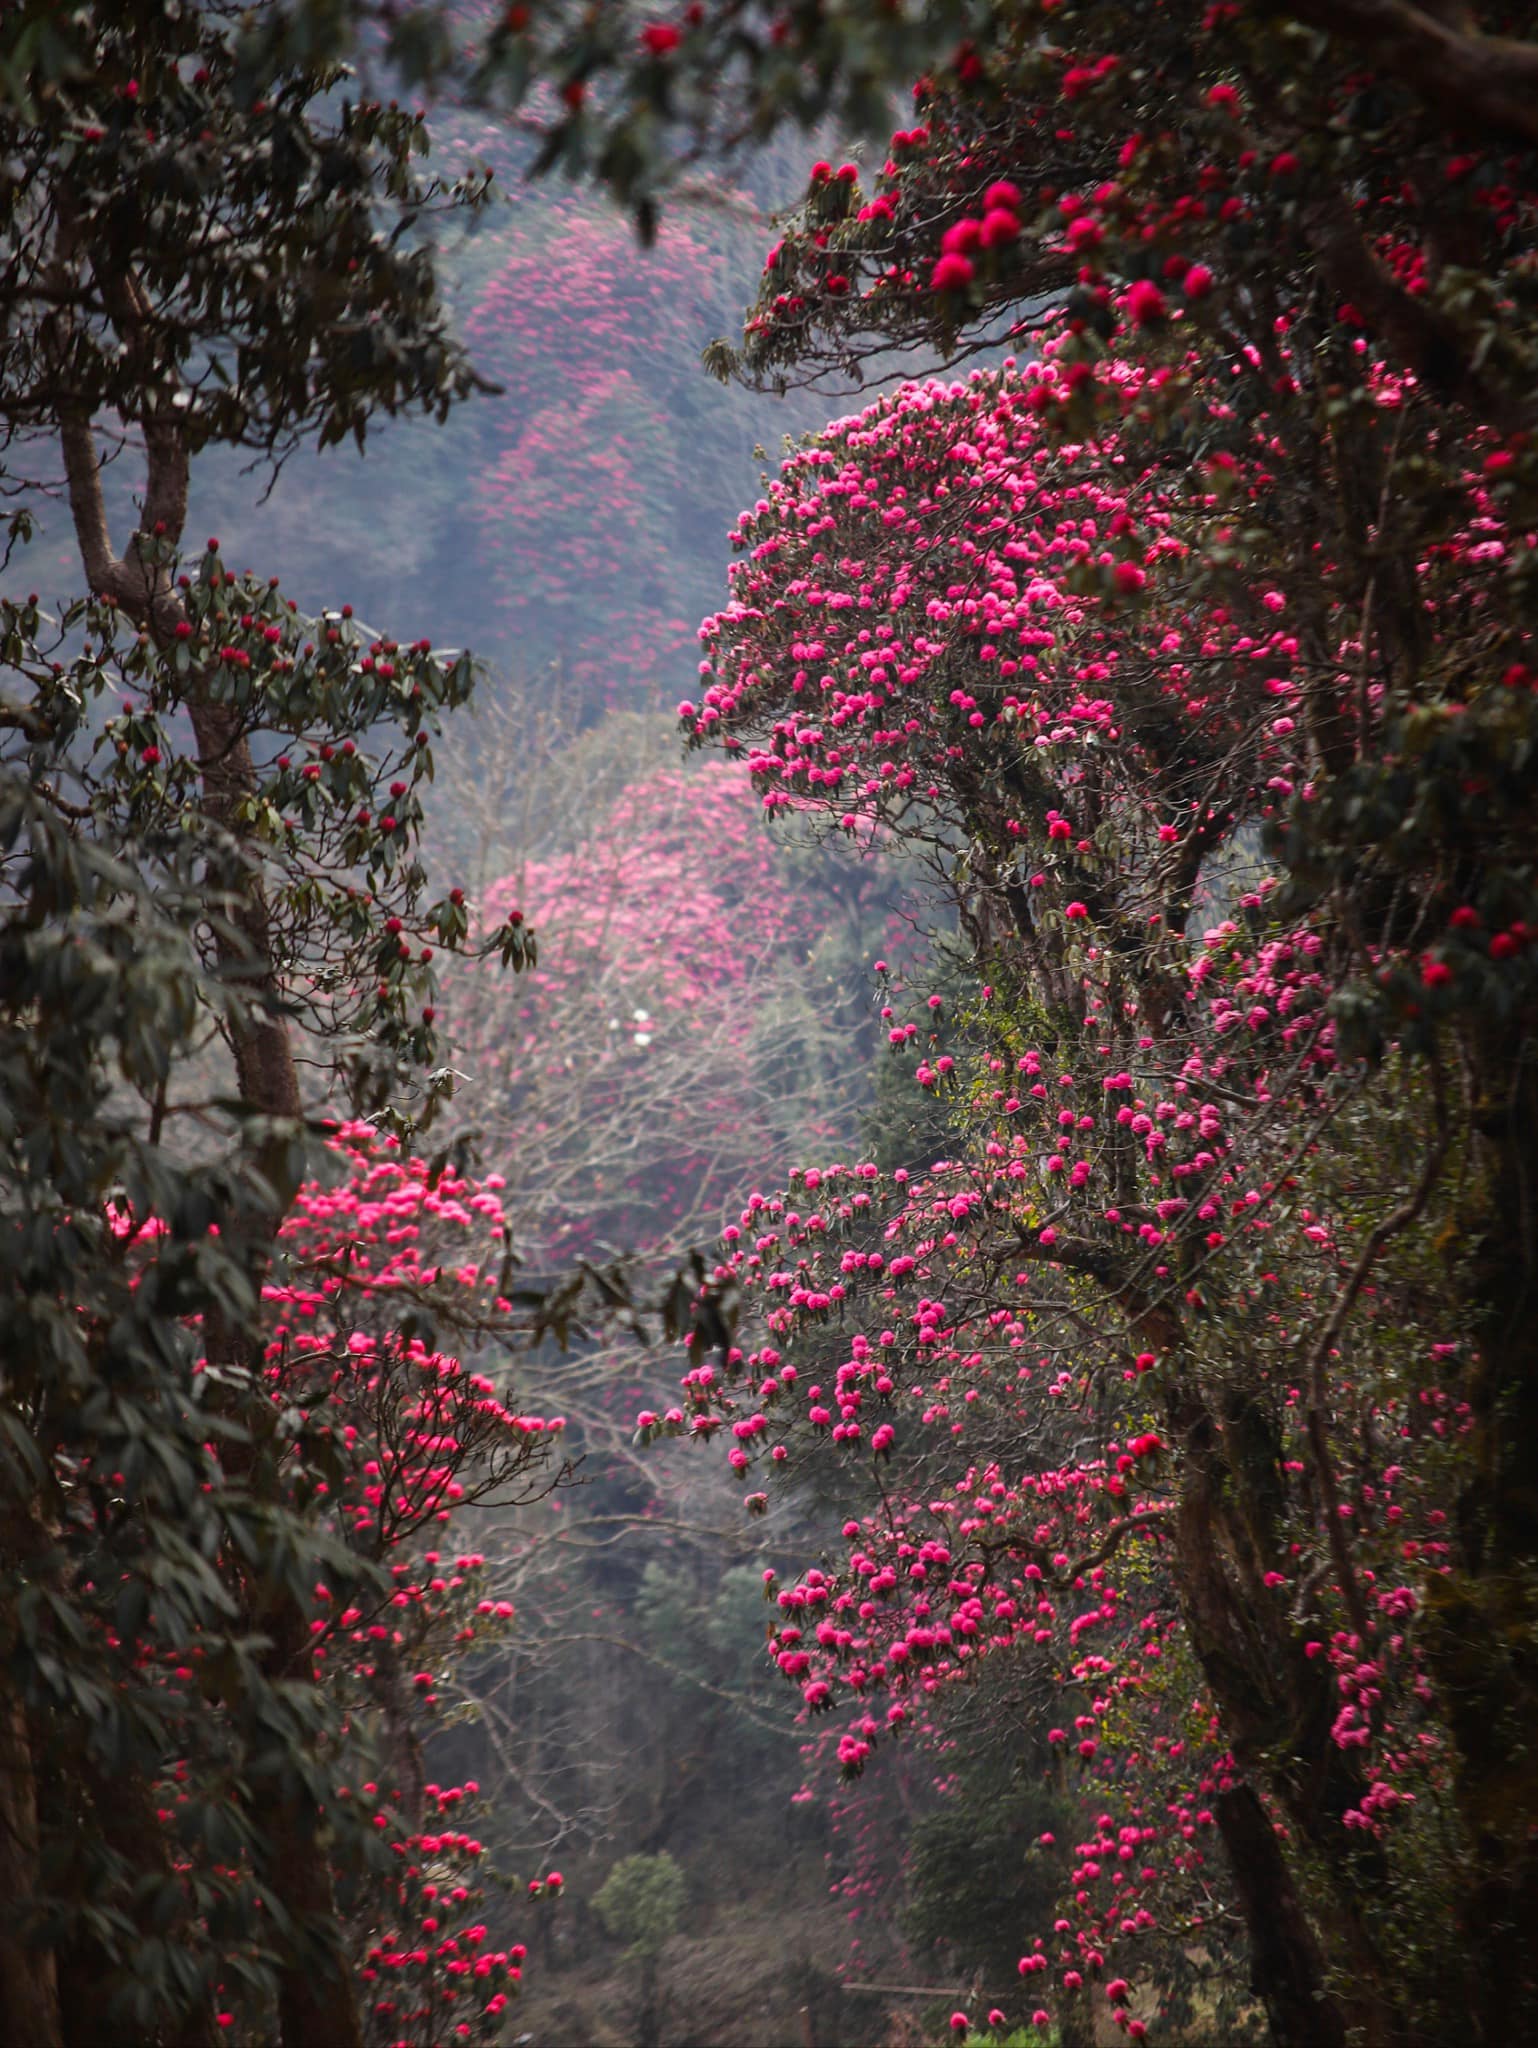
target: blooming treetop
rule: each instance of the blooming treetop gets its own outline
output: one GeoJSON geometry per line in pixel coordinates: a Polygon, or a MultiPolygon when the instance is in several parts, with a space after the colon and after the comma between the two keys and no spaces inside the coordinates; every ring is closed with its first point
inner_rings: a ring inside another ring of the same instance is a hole
{"type": "MultiPolygon", "coordinates": [[[[788,1454],[779,1415],[904,1473],[877,1517],[850,1521],[848,1564],[788,1589],[774,1653],[812,1710],[860,1697],[839,1752],[856,1769],[876,1736],[1000,1645],[1042,1658],[1079,1703],[1076,1754],[1131,1803],[1083,1851],[1059,1945],[1031,1951],[1075,1993],[1113,1948],[1160,1925],[1157,1884],[1190,1878],[1194,1794],[1222,1832],[1246,1914],[1289,1884],[1257,1795],[1349,1887],[1448,1785],[1427,1670],[1404,1623],[1427,1600],[1423,1570],[1447,1576],[1452,1482],[1440,1446],[1475,1426],[1457,1391],[1457,1326],[1425,1327],[1378,1269],[1388,1242],[1417,1223],[1448,1151],[1446,1110],[1434,1075],[1396,1209],[1374,1212],[1333,1165],[1359,1149],[1374,1080],[1340,1036],[1353,976],[1412,1033],[1432,1031],[1476,985],[1497,1005],[1524,1000],[1538,909],[1512,858],[1514,815],[1501,800],[1474,827],[1416,815],[1374,855],[1423,876],[1456,831],[1488,833],[1487,874],[1423,885],[1415,919],[1395,922],[1360,896],[1369,931],[1289,888],[1260,848],[1333,799],[1342,756],[1404,748],[1403,700],[1361,657],[1328,531],[1291,585],[1248,540],[1261,508],[1287,488],[1292,450],[1223,384],[1189,383],[1185,426],[1205,456],[1168,462],[1143,403],[1200,365],[1176,348],[1173,369],[1086,360],[1066,334],[1035,363],[902,389],[794,456],[740,529],[730,605],[704,626],[703,696],[682,708],[691,737],[736,743],[769,811],[816,809],[836,824],[872,816],[936,853],[987,972],[975,1064],[920,1056],[913,1079],[955,1101],[958,1156],[922,1178],[817,1170],[728,1240],[716,1278],[747,1283],[768,1336],[724,1371],[696,1361],[683,1408],[647,1427],[731,1430],[734,1465],[788,1454]],[[1193,1659],[1208,1757],[1196,1787],[1156,1799],[1145,1771],[1187,1738],[1165,1675],[1193,1659]],[[904,1461],[912,1429],[954,1436],[966,1462],[910,1493],[904,1461]],[[1134,1708],[1139,1732],[1129,1754],[1104,1738],[1134,1708]],[[1276,1727],[1293,1729],[1308,1766],[1272,1750],[1276,1727]],[[1364,1345],[1380,1362],[1358,1403],[1364,1345]]],[[[1504,597],[1512,535],[1476,438],[1417,568],[1430,661],[1483,664],[1467,703],[1440,715],[1482,764],[1533,720],[1530,668],[1512,660],[1504,597]]],[[[1435,436],[1437,419],[1413,377],[1374,373],[1370,435],[1435,436]]],[[[1360,1966],[1388,1981],[1381,1934],[1364,1934],[1360,1966]]],[[[918,1030],[894,1018],[893,1052],[907,1058],[918,1030]]],[[[1275,2020],[1290,1996],[1279,1969],[1267,1996],[1275,2020]]]]}

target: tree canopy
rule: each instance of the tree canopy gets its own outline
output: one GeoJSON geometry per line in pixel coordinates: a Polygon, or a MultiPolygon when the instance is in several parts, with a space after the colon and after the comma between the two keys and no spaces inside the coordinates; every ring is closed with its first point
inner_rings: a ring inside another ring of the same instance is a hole
{"type": "MultiPolygon", "coordinates": [[[[1534,939],[1530,132],[1495,63],[1530,64],[1531,50],[1405,10],[1061,7],[994,10],[991,34],[927,76],[879,171],[818,164],[724,372],[777,380],[845,374],[892,346],[992,355],[961,381],[912,383],[818,436],[740,522],[730,604],[703,628],[702,695],[681,707],[689,738],[738,752],[772,812],[865,822],[930,848],[975,951],[979,983],[953,1053],[938,996],[890,1031],[918,1086],[950,1097],[954,1155],[920,1177],[858,1165],[809,1173],[723,1253],[717,1282],[747,1285],[757,1321],[727,1404],[744,1466],[785,1427],[897,1465],[877,1514],[850,1520],[848,1560],[783,1592],[777,1656],[813,1711],[852,1696],[845,1767],[990,1653],[1021,1654],[1081,1698],[1076,1750],[1109,1809],[1068,1882],[1076,1907],[1020,1966],[1055,1973],[1063,2024],[1095,1978],[1134,2038],[1146,2030],[1114,1965],[1188,1910],[1139,1895],[1192,1878],[1190,1797],[1155,1789],[1170,1755],[1196,1761],[1274,2038],[1408,2040],[1455,2023],[1497,2041],[1532,1998],[1530,1796],[1511,1761],[1534,1613],[1530,1507],[1534,939]],[[1194,1677],[1209,1750],[1181,1726],[1194,1677]]],[[[713,1426],[722,1382],[698,1366],[687,1381],[699,1428],[713,1426]]]]}

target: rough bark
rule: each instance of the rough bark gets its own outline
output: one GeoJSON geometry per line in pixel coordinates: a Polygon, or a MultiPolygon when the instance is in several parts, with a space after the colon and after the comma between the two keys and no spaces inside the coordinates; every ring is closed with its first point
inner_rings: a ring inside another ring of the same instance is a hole
{"type": "Polygon", "coordinates": [[[1527,2037],[1538,2023],[1538,1767],[1532,1759],[1532,1732],[1538,1721],[1538,1486],[1532,1463],[1538,1428],[1538,1030],[1531,1017],[1504,1028],[1489,1022],[1472,1034],[1479,1188],[1463,1219],[1470,1253],[1466,1283],[1469,1327],[1477,1357],[1466,1389],[1472,1414],[1471,1477],[1460,1498],[1454,1568],[1426,1580],[1423,1635],[1427,1664],[1453,1739],[1453,1793],[1477,1862],[1459,1921],[1471,1955],[1468,2040],[1490,2046],[1527,2037]]]}
{"type": "Polygon", "coordinates": [[[1273,1827],[1252,1787],[1242,1782],[1216,1796],[1216,1816],[1250,1941],[1252,1988],[1266,2010],[1276,2048],[1346,2048],[1347,2035],[1343,2013],[1326,1988],[1324,1958],[1297,1893],[1273,1827]]]}
{"type": "Polygon", "coordinates": [[[25,1709],[21,1697],[8,1690],[0,1700],[0,2039],[34,2048],[63,2048],[54,1952],[35,1943],[27,1906],[40,1896],[39,1858],[40,1836],[36,1774],[25,1709]]]}
{"type": "Polygon", "coordinates": [[[1359,1804],[1367,1789],[1356,1762],[1332,1740],[1333,1701],[1327,1667],[1306,1657],[1291,1625],[1277,1623],[1253,1584],[1267,1541],[1265,1502],[1228,1465],[1224,1428],[1189,1385],[1172,1398],[1171,1427],[1183,1438],[1183,1477],[1174,1530],[1181,1604],[1194,1653],[1211,1691],[1239,1768],[1260,1778],[1326,1878],[1328,1891],[1311,1912],[1319,1950],[1351,1986],[1349,1997],[1331,1995],[1307,1945],[1293,1938],[1275,1938],[1269,1915],[1288,1898],[1304,1913],[1289,1877],[1284,1893],[1274,1867],[1287,1863],[1273,1835],[1270,1856],[1244,1880],[1235,1872],[1252,1945],[1270,1972],[1267,1998],[1291,2012],[1316,2011],[1313,2040],[1336,2025],[1364,2048],[1389,2048],[1405,2039],[1393,1992],[1393,1975],[1355,1902],[1386,1876],[1377,1846],[1346,1829],[1343,1815],[1359,1804]]]}
{"type": "Polygon", "coordinates": [[[1409,0],[1277,0],[1272,10],[1321,27],[1355,44],[1368,62],[1415,90],[1450,125],[1468,132],[1538,145],[1538,47],[1529,41],[1479,33],[1469,9],[1434,0],[1416,6],[1409,0]]]}

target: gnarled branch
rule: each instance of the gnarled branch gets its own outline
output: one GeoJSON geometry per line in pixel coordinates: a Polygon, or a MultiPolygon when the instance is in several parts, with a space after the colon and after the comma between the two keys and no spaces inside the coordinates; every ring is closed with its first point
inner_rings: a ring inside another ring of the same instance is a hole
{"type": "Polygon", "coordinates": [[[1297,19],[1342,36],[1361,48],[1370,62],[1422,94],[1427,103],[1454,126],[1538,145],[1538,46],[1521,39],[1481,34],[1461,6],[1409,4],[1409,0],[1287,0],[1285,11],[1297,19]]]}

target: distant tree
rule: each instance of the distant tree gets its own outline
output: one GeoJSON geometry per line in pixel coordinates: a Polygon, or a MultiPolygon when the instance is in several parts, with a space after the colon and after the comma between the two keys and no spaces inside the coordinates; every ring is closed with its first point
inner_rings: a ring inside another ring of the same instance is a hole
{"type": "Polygon", "coordinates": [[[448,1018],[460,1036],[460,1111],[484,1132],[494,1157],[520,1157],[516,1209],[526,1245],[547,1261],[623,1243],[637,1252],[678,1253],[718,1228],[744,1177],[849,1127],[865,1085],[858,952],[873,923],[879,933],[891,884],[878,862],[844,863],[833,852],[823,870],[798,873],[764,832],[753,799],[732,772],[714,764],[704,774],[660,767],[587,816],[568,842],[490,882],[480,900],[488,931],[503,928],[514,913],[549,935],[540,958],[510,1001],[493,977],[467,970],[455,978],[448,1018]]]}
{"type": "MultiPolygon", "coordinates": [[[[667,732],[635,713],[581,728],[578,709],[535,679],[468,718],[444,751],[460,800],[443,825],[447,860],[473,880],[471,899],[494,926],[516,908],[541,932],[540,962],[512,989],[473,966],[446,978],[439,1020],[454,1046],[455,1111],[498,1171],[523,1287],[585,1259],[606,1273],[617,1249],[665,1283],[695,1246],[713,1239],[748,1178],[854,1136],[875,1041],[863,965],[888,928],[893,878],[872,849],[813,851],[764,832],[751,791],[721,764],[676,765],[667,732]]],[[[670,1847],[690,1868],[719,1867],[796,1788],[796,1743],[780,1701],[745,1683],[727,1618],[742,1619],[740,1570],[761,1590],[762,1549],[774,1529],[740,1525],[741,1493],[727,1473],[637,1450],[636,1408],[671,1405],[672,1347],[637,1341],[618,1314],[559,1357],[543,1352],[527,1368],[531,1399],[566,1416],[568,1453],[581,1463],[578,1488],[487,1535],[488,1575],[521,1612],[516,1640],[470,1666],[461,1683],[481,1712],[482,1778],[506,1765],[497,1832],[516,1858],[557,1854],[575,1891],[621,1849],[670,1847]],[[699,1801],[726,1743],[778,1761],[726,1836],[699,1801]]],[[[564,1941],[580,1941],[584,1920],[571,1914],[564,1941]]]]}
{"type": "Polygon", "coordinates": [[[594,1899],[595,1908],[615,1937],[626,1942],[638,1972],[636,2023],[638,2048],[656,2048],[661,2038],[660,1958],[667,1939],[676,1931],[686,1900],[686,1885],[682,1871],[671,1856],[665,1852],[653,1855],[631,1855],[616,1864],[594,1899]]]}
{"type": "Polygon", "coordinates": [[[485,408],[475,480],[477,562],[504,641],[527,669],[555,663],[561,692],[586,718],[613,706],[661,708],[697,658],[693,629],[720,589],[720,540],[751,473],[753,401],[740,391],[726,392],[699,375],[699,352],[729,318],[740,284],[750,277],[757,245],[742,197],[723,190],[716,203],[673,208],[650,250],[640,251],[623,218],[596,198],[551,196],[537,211],[515,207],[501,236],[489,225],[463,249],[461,290],[469,303],[464,327],[478,364],[502,387],[497,404],[485,408]]]}

